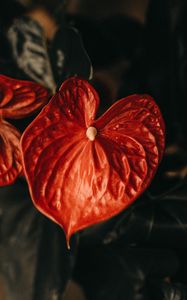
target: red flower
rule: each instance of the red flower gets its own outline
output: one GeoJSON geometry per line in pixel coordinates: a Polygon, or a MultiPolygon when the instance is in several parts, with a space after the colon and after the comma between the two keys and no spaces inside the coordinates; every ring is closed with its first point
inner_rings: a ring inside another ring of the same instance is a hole
{"type": "Polygon", "coordinates": [[[59,91],[26,130],[22,137],[22,148],[25,172],[29,185],[32,198],[35,205],[41,212],[64,228],[68,243],[72,234],[78,230],[116,215],[130,205],[149,185],[154,175],[163,153],[164,145],[164,123],[159,109],[152,98],[147,95],[133,95],[116,102],[100,119],[94,120],[99,103],[98,95],[91,85],[84,80],[74,77],[64,82],[59,91]]]}
{"type": "Polygon", "coordinates": [[[43,106],[47,101],[49,97],[48,92],[46,89],[35,83],[27,81],[13,79],[6,76],[0,75],[0,186],[8,185],[14,182],[17,177],[22,171],[22,161],[20,147],[20,137],[21,135],[17,129],[9,123],[4,120],[4,118],[8,118],[17,119],[25,117],[33,113],[43,106]]]}
{"type": "Polygon", "coordinates": [[[32,114],[42,107],[42,106],[46,104],[49,98],[48,90],[40,85],[33,82],[21,80],[13,79],[3,75],[0,75],[0,113],[4,118],[17,119],[24,118],[32,114]]]}
{"type": "Polygon", "coordinates": [[[20,174],[22,170],[22,166],[20,148],[19,143],[21,135],[17,129],[9,123],[5,121],[2,119],[0,119],[0,186],[5,186],[3,185],[11,184],[17,178],[18,174],[20,174]]]}

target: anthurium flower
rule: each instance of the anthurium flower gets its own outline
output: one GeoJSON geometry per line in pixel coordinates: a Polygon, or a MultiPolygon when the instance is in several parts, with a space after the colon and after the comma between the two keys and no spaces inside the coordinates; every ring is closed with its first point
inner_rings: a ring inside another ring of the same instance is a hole
{"type": "Polygon", "coordinates": [[[73,233],[88,226],[108,219],[125,209],[145,190],[152,180],[163,153],[164,145],[164,123],[158,107],[149,95],[133,95],[118,101],[98,119],[94,120],[99,103],[99,98],[95,90],[87,81],[74,77],[65,81],[58,92],[25,131],[21,140],[25,173],[29,186],[32,199],[37,209],[64,228],[68,242],[73,233]]]}
{"type": "Polygon", "coordinates": [[[22,170],[22,165],[21,158],[20,147],[19,143],[21,135],[17,129],[9,123],[4,120],[0,117],[0,186],[5,186],[3,185],[11,184],[17,178],[18,174],[20,174],[22,170]]]}
{"type": "Polygon", "coordinates": [[[20,147],[20,139],[21,135],[17,129],[8,122],[3,119],[6,118],[10,118],[17,119],[25,117],[33,113],[43,106],[48,100],[49,96],[47,90],[41,86],[37,84],[32,82],[14,79],[8,77],[0,74],[0,186],[8,185],[14,182],[17,177],[22,171],[22,162],[20,147]]]}
{"type": "Polygon", "coordinates": [[[2,75],[0,75],[0,112],[3,118],[18,119],[26,117],[37,111],[39,109],[45,104],[47,103],[49,96],[47,89],[46,89],[40,85],[33,82],[23,80],[19,80],[15,79],[2,75]]]}

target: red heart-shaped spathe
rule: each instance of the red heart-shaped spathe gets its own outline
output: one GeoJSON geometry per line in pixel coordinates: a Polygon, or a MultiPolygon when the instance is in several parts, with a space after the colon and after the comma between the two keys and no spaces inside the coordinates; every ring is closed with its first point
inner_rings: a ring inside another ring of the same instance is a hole
{"type": "Polygon", "coordinates": [[[22,148],[25,172],[34,204],[41,212],[63,227],[68,241],[71,235],[78,230],[109,218],[117,214],[128,206],[144,191],[151,181],[162,156],[164,147],[164,123],[159,109],[151,97],[147,95],[134,95],[123,99],[117,102],[102,116],[98,120],[94,120],[99,101],[98,95],[89,83],[78,78],[69,78],[61,87],[59,91],[26,130],[22,137],[22,148]]]}
{"type": "Polygon", "coordinates": [[[48,102],[49,96],[47,89],[36,83],[28,81],[14,79],[0,74],[0,113],[3,118],[18,119],[26,117],[31,114],[35,112],[48,102]]]}
{"type": "Polygon", "coordinates": [[[17,129],[9,123],[5,121],[0,118],[0,186],[3,186],[8,185],[14,182],[17,177],[22,171],[22,160],[20,148],[20,139],[21,135],[17,129]]]}

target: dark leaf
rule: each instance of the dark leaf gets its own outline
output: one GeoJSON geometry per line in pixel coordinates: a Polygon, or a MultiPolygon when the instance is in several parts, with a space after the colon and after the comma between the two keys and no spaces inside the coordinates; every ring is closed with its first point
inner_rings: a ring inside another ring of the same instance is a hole
{"type": "MultiPolygon", "coordinates": [[[[133,300],[152,300],[149,289],[149,282],[152,278],[163,280],[165,277],[174,275],[178,269],[179,265],[178,259],[172,251],[160,249],[141,249],[125,248],[121,245],[115,246],[110,247],[95,247],[81,248],[77,260],[74,276],[77,281],[81,284],[85,291],[88,300],[122,300],[126,299],[133,300]]],[[[156,300],[163,300],[163,298],[159,298],[156,300]]]]}
{"type": "Polygon", "coordinates": [[[72,245],[71,251],[67,250],[65,237],[63,232],[58,226],[39,214],[32,204],[30,198],[25,180],[18,179],[16,183],[8,187],[0,188],[0,276],[5,284],[6,300],[18,300],[22,299],[33,300],[49,300],[60,299],[66,286],[66,284],[70,276],[74,261],[75,242],[72,245]]]}

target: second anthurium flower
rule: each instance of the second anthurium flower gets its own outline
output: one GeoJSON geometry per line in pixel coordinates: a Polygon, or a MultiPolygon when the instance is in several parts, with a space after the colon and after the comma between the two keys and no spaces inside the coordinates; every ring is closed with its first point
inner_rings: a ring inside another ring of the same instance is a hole
{"type": "Polygon", "coordinates": [[[41,212],[64,228],[68,244],[73,233],[92,224],[106,220],[122,211],[132,203],[149,185],[154,175],[163,154],[164,146],[164,123],[158,107],[149,95],[133,95],[118,101],[96,121],[95,117],[99,103],[99,98],[95,90],[87,81],[74,77],[64,81],[59,91],[43,109],[37,117],[29,126],[24,133],[21,140],[25,175],[27,179],[34,204],[41,212]]]}
{"type": "Polygon", "coordinates": [[[35,112],[48,102],[49,94],[47,90],[38,84],[32,82],[21,80],[14,79],[0,74],[0,186],[8,185],[13,183],[16,179],[22,172],[22,160],[20,148],[20,141],[21,133],[11,124],[5,120],[6,118],[11,119],[19,119],[24,118],[30,115],[35,112]]]}

